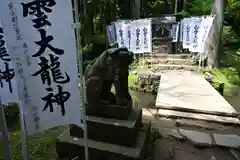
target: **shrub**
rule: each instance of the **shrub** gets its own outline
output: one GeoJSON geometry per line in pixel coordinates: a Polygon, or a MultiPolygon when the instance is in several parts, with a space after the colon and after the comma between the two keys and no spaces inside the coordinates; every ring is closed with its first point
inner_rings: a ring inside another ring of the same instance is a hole
{"type": "Polygon", "coordinates": [[[10,103],[7,105],[1,105],[4,107],[4,111],[5,117],[7,124],[9,130],[14,130],[18,128],[19,128],[19,120],[20,122],[19,113],[19,107],[17,103],[10,103]]]}

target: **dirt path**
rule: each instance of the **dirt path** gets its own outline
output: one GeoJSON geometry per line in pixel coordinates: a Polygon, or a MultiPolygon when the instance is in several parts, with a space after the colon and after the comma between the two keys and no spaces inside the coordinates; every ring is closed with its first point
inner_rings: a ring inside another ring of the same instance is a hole
{"type": "MultiPolygon", "coordinates": [[[[196,143],[192,142],[189,138],[184,135],[177,133],[176,135],[176,131],[183,130],[205,133],[233,134],[236,135],[240,132],[240,127],[232,126],[228,126],[215,123],[211,123],[200,121],[180,119],[172,119],[156,117],[144,116],[144,120],[148,120],[152,121],[152,125],[153,129],[157,131],[159,135],[154,143],[154,155],[153,160],[239,160],[230,152],[233,152],[240,157],[240,153],[236,148],[224,147],[225,146],[220,147],[213,144],[212,145],[206,144],[196,143]]],[[[198,135],[197,139],[201,139],[198,135]]]]}

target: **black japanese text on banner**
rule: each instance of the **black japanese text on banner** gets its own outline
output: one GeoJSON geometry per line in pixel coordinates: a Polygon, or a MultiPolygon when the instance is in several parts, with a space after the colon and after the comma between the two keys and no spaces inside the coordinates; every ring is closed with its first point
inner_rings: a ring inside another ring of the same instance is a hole
{"type": "Polygon", "coordinates": [[[115,24],[114,23],[112,24],[107,26],[107,31],[108,45],[111,46],[116,44],[117,42],[116,37],[116,33],[115,24]]]}
{"type": "Polygon", "coordinates": [[[171,30],[171,35],[173,39],[172,42],[177,42],[178,41],[179,27],[180,23],[175,23],[177,24],[173,24],[171,30]]]}
{"type": "Polygon", "coordinates": [[[1,53],[0,60],[0,88],[1,104],[7,104],[10,102],[18,102],[19,99],[18,98],[17,86],[15,76],[12,65],[11,60],[7,46],[7,42],[4,36],[4,28],[3,30],[1,19],[0,22],[0,55],[1,53]]]}
{"type": "Polygon", "coordinates": [[[191,26],[191,18],[185,18],[183,21],[183,47],[184,49],[188,49],[190,47],[191,43],[190,37],[191,35],[190,36],[191,26]]]}
{"type": "Polygon", "coordinates": [[[191,37],[190,35],[191,46],[189,48],[190,51],[193,52],[199,52],[198,47],[200,38],[198,34],[198,32],[199,32],[202,19],[201,17],[194,17],[192,18],[191,29],[190,33],[191,37]]]}
{"type": "Polygon", "coordinates": [[[127,48],[134,53],[148,53],[152,52],[152,35],[151,24],[151,20],[141,19],[140,20],[128,21],[119,21],[115,22],[117,40],[119,47],[123,47],[123,46],[127,48]]]}
{"type": "Polygon", "coordinates": [[[20,97],[24,100],[28,99],[28,101],[24,103],[23,109],[26,122],[26,127],[29,134],[32,134],[56,126],[70,124],[75,124],[80,125],[81,114],[80,111],[80,92],[78,87],[76,51],[74,30],[72,28],[73,20],[71,0],[46,1],[24,0],[12,0],[12,3],[6,0],[1,1],[0,14],[5,15],[3,19],[3,26],[6,25],[6,36],[9,42],[9,52],[14,56],[13,63],[20,65],[22,69],[21,72],[16,72],[17,77],[17,83],[20,84],[24,82],[25,86],[25,95],[21,95],[24,93],[19,91],[20,97]],[[27,52],[24,52],[24,48],[27,48],[27,52]],[[26,54],[19,54],[18,52],[24,53],[26,54]],[[25,47],[22,47],[24,43],[25,42],[25,47]]]}

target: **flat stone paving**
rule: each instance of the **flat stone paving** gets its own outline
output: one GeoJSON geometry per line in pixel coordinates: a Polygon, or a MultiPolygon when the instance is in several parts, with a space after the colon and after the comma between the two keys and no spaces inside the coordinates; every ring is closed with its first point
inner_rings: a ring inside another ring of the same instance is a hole
{"type": "Polygon", "coordinates": [[[158,108],[170,109],[180,111],[187,111],[200,113],[204,113],[216,115],[232,116],[234,117],[239,114],[228,102],[228,101],[219,94],[204,77],[204,76],[198,73],[189,71],[176,71],[172,70],[172,71],[165,72],[161,74],[161,80],[159,86],[159,90],[158,92],[155,106],[158,108]]]}

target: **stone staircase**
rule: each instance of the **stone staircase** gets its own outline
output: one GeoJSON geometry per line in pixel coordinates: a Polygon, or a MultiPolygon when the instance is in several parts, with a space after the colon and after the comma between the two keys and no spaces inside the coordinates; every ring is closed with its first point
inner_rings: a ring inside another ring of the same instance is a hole
{"type": "Polygon", "coordinates": [[[144,65],[147,65],[151,70],[155,72],[159,72],[169,70],[180,70],[197,71],[198,69],[198,65],[197,65],[195,60],[189,55],[191,54],[166,54],[160,53],[158,54],[154,54],[147,56],[144,57],[144,65]]]}

